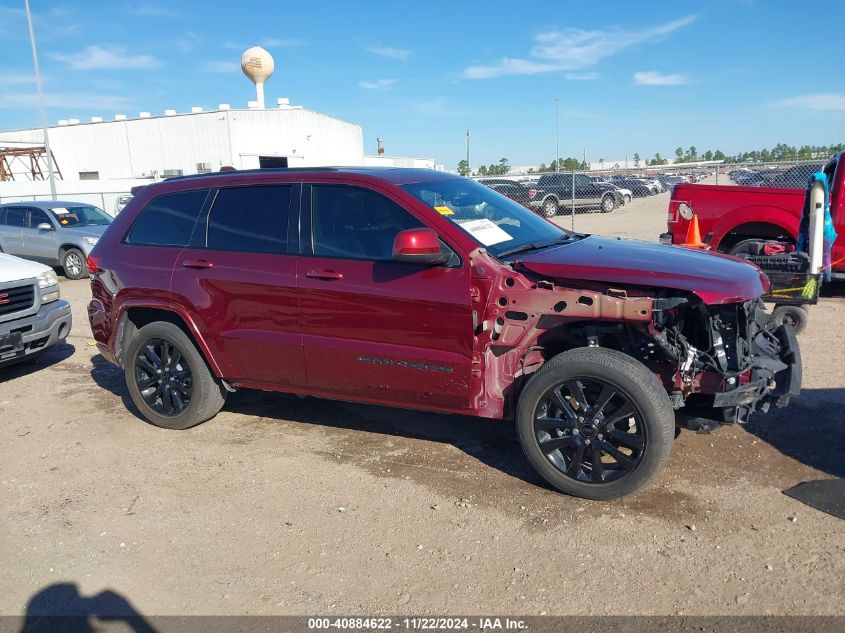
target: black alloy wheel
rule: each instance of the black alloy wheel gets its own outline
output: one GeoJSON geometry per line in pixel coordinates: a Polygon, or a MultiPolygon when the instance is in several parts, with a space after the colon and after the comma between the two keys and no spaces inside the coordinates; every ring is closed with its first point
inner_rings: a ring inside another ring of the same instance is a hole
{"type": "Polygon", "coordinates": [[[635,406],[618,388],[603,380],[575,377],[548,389],[541,399],[534,416],[534,431],[540,449],[552,465],[566,477],[586,484],[603,484],[619,480],[635,470],[641,461],[648,440],[645,427],[635,406]]]}
{"type": "Polygon", "coordinates": [[[137,353],[134,360],[134,370],[135,382],[141,396],[150,408],[158,415],[169,417],[178,416],[189,406],[193,395],[193,376],[179,349],[167,340],[157,338],[148,340],[137,353]]]}
{"type": "Polygon", "coordinates": [[[675,432],[675,415],[664,386],[650,369],[632,357],[613,349],[581,347],[562,352],[549,359],[528,381],[520,394],[516,410],[517,433],[525,455],[536,472],[548,483],[562,492],[583,498],[605,500],[621,497],[643,488],[662,468],[670,454],[675,432]]]}

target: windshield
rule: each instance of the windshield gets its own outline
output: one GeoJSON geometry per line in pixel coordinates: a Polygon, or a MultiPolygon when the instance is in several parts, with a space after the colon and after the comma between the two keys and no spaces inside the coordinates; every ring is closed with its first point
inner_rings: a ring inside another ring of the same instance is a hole
{"type": "Polygon", "coordinates": [[[454,179],[401,185],[400,187],[448,219],[481,244],[494,256],[502,256],[514,252],[547,246],[572,236],[572,234],[543,219],[519,204],[491,189],[472,180],[454,179]]]}
{"type": "Polygon", "coordinates": [[[112,218],[99,208],[93,206],[83,205],[74,205],[76,206],[58,207],[52,207],[50,211],[62,227],[101,226],[111,224],[112,218]]]}

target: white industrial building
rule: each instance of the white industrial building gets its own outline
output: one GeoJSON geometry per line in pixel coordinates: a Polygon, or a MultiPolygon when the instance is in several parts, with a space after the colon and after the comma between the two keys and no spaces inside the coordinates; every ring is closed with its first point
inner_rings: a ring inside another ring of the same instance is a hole
{"type": "MultiPolygon", "coordinates": [[[[136,119],[120,115],[106,122],[95,116],[92,122],[83,123],[76,120],[63,120],[48,130],[51,150],[64,180],[154,179],[220,170],[223,165],[240,169],[266,167],[301,167],[323,165],[364,165],[363,134],[360,126],[300,107],[288,105],[284,99],[280,106],[272,109],[231,109],[224,104],[214,111],[204,111],[195,107],[191,113],[179,114],[169,110],[161,117],[142,112],[136,119]]],[[[25,145],[43,145],[43,129],[0,132],[0,146],[25,145]]]]}

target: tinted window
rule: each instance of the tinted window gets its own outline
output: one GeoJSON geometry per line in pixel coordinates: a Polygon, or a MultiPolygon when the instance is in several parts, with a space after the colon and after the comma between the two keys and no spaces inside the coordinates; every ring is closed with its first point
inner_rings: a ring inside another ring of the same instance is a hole
{"type": "Polygon", "coordinates": [[[395,235],[402,230],[426,226],[394,202],[375,192],[354,187],[324,186],[317,185],[312,187],[313,223],[313,254],[329,257],[350,258],[373,260],[393,260],[392,250],[395,235]]]}
{"type": "Polygon", "coordinates": [[[40,224],[44,223],[52,225],[47,215],[44,211],[37,209],[31,209],[30,217],[29,222],[29,227],[34,229],[40,224]]]}
{"type": "Polygon", "coordinates": [[[27,213],[25,209],[17,208],[7,208],[2,219],[4,225],[16,227],[24,227],[27,223],[27,213]]]}
{"type": "Polygon", "coordinates": [[[255,186],[236,188],[220,189],[216,197],[209,215],[207,235],[207,247],[211,249],[260,253],[286,253],[287,230],[292,186],[255,186]]]}
{"type": "Polygon", "coordinates": [[[193,229],[209,190],[195,190],[161,195],[155,198],[146,206],[133,226],[126,240],[127,243],[160,246],[185,246],[189,244],[193,229]]]}

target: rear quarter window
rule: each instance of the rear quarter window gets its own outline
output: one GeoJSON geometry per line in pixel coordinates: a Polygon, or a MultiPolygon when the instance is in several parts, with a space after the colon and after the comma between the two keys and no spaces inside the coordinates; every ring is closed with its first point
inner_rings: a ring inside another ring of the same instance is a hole
{"type": "Polygon", "coordinates": [[[125,243],[137,245],[183,247],[187,246],[190,242],[194,227],[205,203],[209,190],[203,189],[159,195],[150,201],[140,213],[125,239],[125,243]]]}

